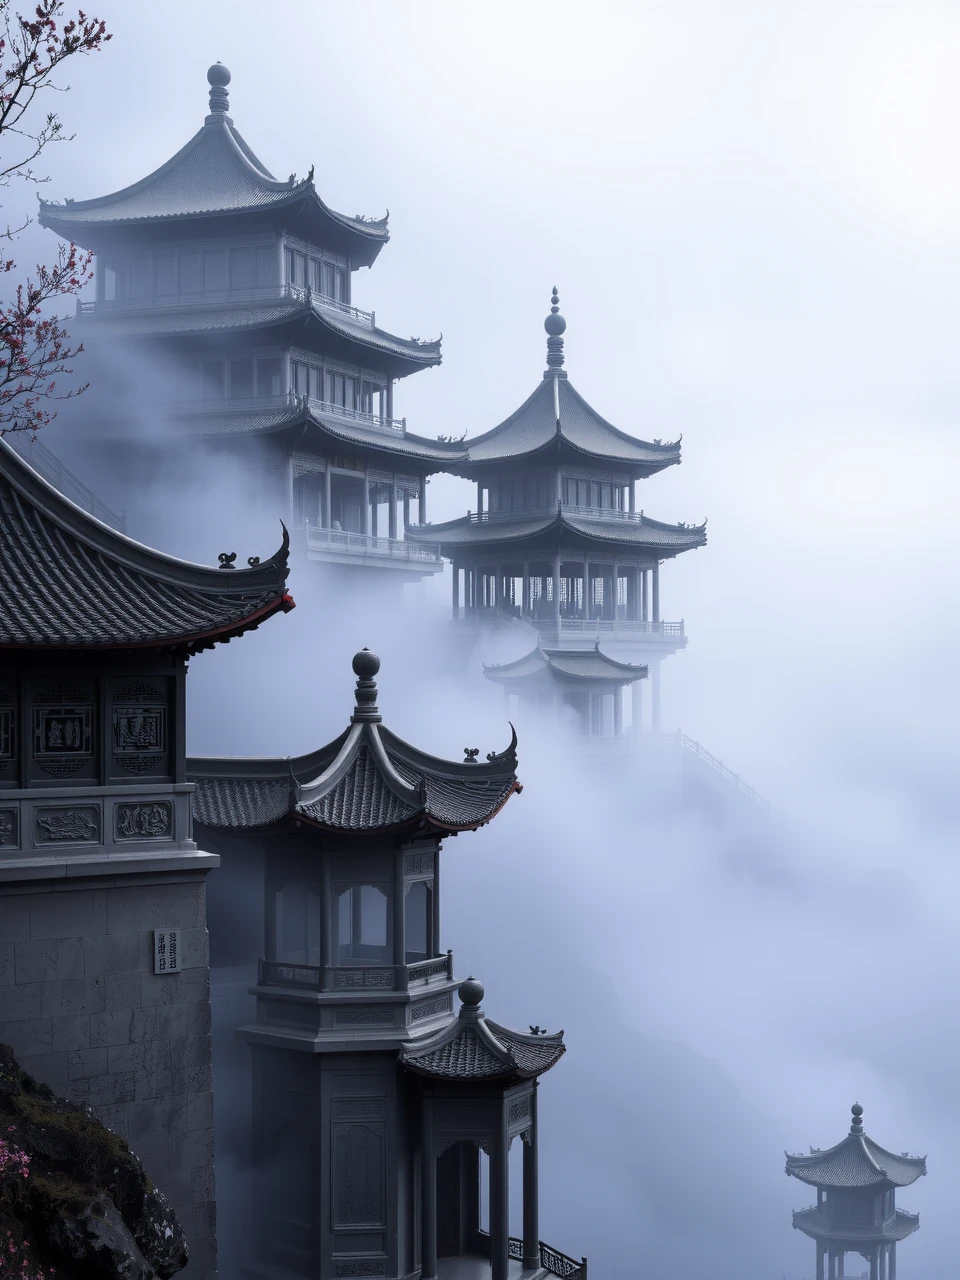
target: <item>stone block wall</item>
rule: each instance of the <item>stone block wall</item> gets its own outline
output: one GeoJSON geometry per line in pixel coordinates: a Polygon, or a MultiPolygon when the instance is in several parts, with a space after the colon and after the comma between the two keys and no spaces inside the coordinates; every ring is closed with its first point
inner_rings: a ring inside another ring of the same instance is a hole
{"type": "Polygon", "coordinates": [[[191,1260],[183,1280],[215,1280],[216,1260],[209,976],[204,872],[164,875],[125,874],[107,878],[62,878],[50,882],[0,884],[0,1040],[10,1044],[24,1069],[62,1095],[90,1106],[109,1128],[127,1140],[149,1176],[173,1204],[189,1241],[191,1260]],[[181,928],[182,972],[154,975],[154,928],[181,928]]]}

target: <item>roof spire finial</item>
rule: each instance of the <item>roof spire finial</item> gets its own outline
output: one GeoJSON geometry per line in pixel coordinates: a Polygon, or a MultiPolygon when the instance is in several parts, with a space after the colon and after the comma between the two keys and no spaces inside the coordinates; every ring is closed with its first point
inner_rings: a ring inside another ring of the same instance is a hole
{"type": "Polygon", "coordinates": [[[559,313],[559,297],[557,287],[554,286],[551,299],[551,312],[544,322],[544,328],[548,335],[547,344],[547,368],[545,376],[567,376],[560,373],[564,362],[563,350],[564,342],[562,337],[566,327],[566,321],[559,313]]]}
{"type": "Polygon", "coordinates": [[[357,676],[356,695],[356,706],[354,714],[351,718],[351,723],[371,722],[378,723],[382,720],[377,705],[377,685],[374,678],[380,669],[380,658],[366,647],[354,656],[352,664],[353,670],[357,676]]]}
{"type": "Polygon", "coordinates": [[[211,87],[209,93],[209,109],[211,115],[225,115],[229,107],[229,100],[226,86],[231,82],[231,74],[228,68],[218,61],[208,69],[207,76],[208,82],[211,87]]]}
{"type": "Polygon", "coordinates": [[[855,1103],[851,1108],[852,1120],[850,1131],[851,1135],[859,1136],[863,1134],[863,1125],[862,1120],[863,1112],[863,1108],[859,1103],[855,1103]]]}

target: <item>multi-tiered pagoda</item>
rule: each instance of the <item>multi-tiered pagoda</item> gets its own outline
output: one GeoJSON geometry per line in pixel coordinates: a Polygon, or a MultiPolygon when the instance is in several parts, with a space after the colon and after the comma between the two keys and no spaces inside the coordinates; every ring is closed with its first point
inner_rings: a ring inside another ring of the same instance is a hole
{"type": "MultiPolygon", "coordinates": [[[[80,304],[76,332],[90,349],[111,353],[107,366],[140,369],[141,405],[156,409],[186,437],[250,462],[273,511],[279,496],[310,558],[330,563],[373,566],[413,579],[443,569],[437,548],[403,539],[407,524],[425,522],[425,480],[463,452],[458,445],[414,435],[394,412],[396,381],[440,363],[440,342],[400,338],[378,327],[375,314],[352,305],[352,277],[362,267],[371,267],[388,238],[387,221],[335,213],[319,196],[312,177],[276,180],[245,142],[227,112],[230,72],[218,62],[208,71],[210,106],[203,126],[186,145],[154,173],[115,193],[93,199],[40,204],[41,223],[96,254],[96,298],[80,304]]],[[[110,423],[109,399],[83,429],[86,445],[99,433],[118,432],[142,460],[147,447],[134,424],[110,423]]]]}
{"type": "Polygon", "coordinates": [[[680,462],[680,443],[646,442],[621,431],[602,418],[573,387],[563,366],[563,336],[566,326],[554,288],[547,330],[547,368],[533,395],[500,425],[466,443],[465,461],[450,460],[447,469],[477,482],[477,510],[455,521],[413,529],[408,536],[438,544],[453,564],[453,614],[458,620],[498,620],[506,614],[526,622],[550,649],[592,648],[601,634],[608,648],[649,664],[652,688],[651,728],[660,728],[660,660],[686,645],[683,624],[660,618],[660,563],[706,543],[705,525],[665,524],[637,510],[636,483],[680,462]]]}
{"type": "Polygon", "coordinates": [[[854,1103],[850,1131],[840,1143],[828,1149],[811,1149],[809,1156],[787,1155],[786,1172],[817,1189],[817,1205],[793,1213],[793,1226],[816,1241],[816,1280],[843,1280],[845,1256],[853,1252],[870,1262],[870,1280],[896,1280],[897,1244],[917,1230],[920,1216],[895,1207],[896,1189],[910,1185],[926,1173],[926,1158],[888,1152],[863,1133],[863,1107],[854,1103]]]}
{"type": "MultiPolygon", "coordinates": [[[[355,656],[356,704],[348,728],[334,741],[306,757],[275,759],[193,759],[188,771],[196,786],[194,813],[204,841],[224,856],[210,905],[214,1001],[220,960],[249,972],[256,1007],[248,1014],[238,1001],[225,1017],[233,1038],[215,1063],[215,1091],[243,1108],[253,1099],[252,1156],[263,1177],[252,1200],[240,1274],[261,1280],[351,1277],[504,1280],[520,1271],[531,1280],[553,1275],[586,1280],[586,1266],[539,1241],[537,1082],[564,1054],[562,1033],[512,1030],[486,1018],[480,982],[455,979],[452,953],[441,949],[440,871],[442,841],[490,822],[516,791],[516,741],[481,760],[472,748],[460,762],[436,758],[405,742],[383,726],[377,702],[378,657],[366,650],[355,656]],[[509,1151],[514,1139],[523,1144],[521,1235],[510,1234],[509,1151]],[[480,1151],[488,1156],[485,1218],[480,1151]]],[[[236,1128],[236,1112],[221,1115],[225,1132],[236,1128]]]]}

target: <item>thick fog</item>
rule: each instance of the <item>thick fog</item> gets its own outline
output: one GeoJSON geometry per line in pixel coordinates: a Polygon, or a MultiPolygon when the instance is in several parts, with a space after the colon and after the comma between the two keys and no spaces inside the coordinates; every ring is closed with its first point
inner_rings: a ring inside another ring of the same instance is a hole
{"type": "MultiPolygon", "coordinates": [[[[708,546],[661,569],[662,616],[685,619],[690,647],[664,663],[664,728],[683,728],[788,814],[785,825],[719,829],[696,810],[660,814],[626,771],[592,774],[569,742],[519,722],[522,792],[489,827],[446,844],[443,944],[487,985],[486,1009],[499,1021],[566,1028],[568,1055],[542,1083],[542,1236],[563,1250],[589,1256],[597,1280],[648,1274],[679,1280],[803,1280],[813,1274],[814,1244],[791,1229],[790,1213],[814,1193],[783,1174],[783,1153],[839,1142],[859,1099],[869,1134],[888,1148],[929,1155],[929,1176],[901,1196],[922,1227],[900,1250],[901,1275],[938,1276],[954,1268],[952,1152],[960,1140],[957,889],[957,376],[960,251],[960,12],[947,5],[710,4],[434,3],[128,3],[97,4],[115,40],[71,74],[72,92],[57,104],[77,140],[53,153],[48,198],[99,196],[144,176],[189,139],[206,114],[206,66],[219,58],[231,68],[230,114],[254,151],[281,177],[316,166],[317,189],[335,209],[390,216],[391,244],[355,282],[354,300],[393,333],[444,337],[443,366],[400,383],[395,408],[420,435],[480,433],[518,407],[541,377],[550,286],[559,286],[570,379],[604,417],[638,436],[683,439],[683,465],[642,483],[638,504],[659,520],[708,521],[708,546]]],[[[304,566],[290,576],[297,610],[192,663],[190,753],[298,754],[340,733],[352,706],[351,653],[366,644],[383,655],[380,706],[392,730],[441,755],[498,748],[510,737],[499,691],[483,681],[479,664],[523,650],[460,649],[447,623],[449,577],[387,597],[330,589],[304,566]]],[[[135,535],[209,564],[224,550],[268,556],[280,539],[276,519],[247,501],[257,479],[223,468],[214,484],[132,485],[126,501],[135,535]]],[[[436,476],[428,489],[428,519],[451,518],[476,504],[470,484],[436,476]]],[[[53,236],[32,229],[26,257],[50,255],[53,236]]],[[[67,411],[45,439],[55,448],[72,426],[67,411]]],[[[149,433],[153,410],[145,395],[139,425],[149,433]]]]}

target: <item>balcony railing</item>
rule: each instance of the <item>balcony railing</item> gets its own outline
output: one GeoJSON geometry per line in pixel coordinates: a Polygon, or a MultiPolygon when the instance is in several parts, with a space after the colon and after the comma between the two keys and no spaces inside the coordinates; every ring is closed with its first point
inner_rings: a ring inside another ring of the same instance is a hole
{"type": "Polygon", "coordinates": [[[59,457],[38,440],[31,440],[27,433],[13,432],[6,437],[7,441],[29,465],[66,497],[101,521],[124,533],[128,532],[126,512],[116,513],[98,498],[96,494],[65,465],[59,457]]]}
{"type": "MultiPolygon", "coordinates": [[[[589,634],[643,635],[684,637],[684,620],[676,621],[621,619],[600,619],[560,617],[560,632],[589,634]]],[[[539,631],[549,633],[556,630],[556,621],[552,615],[545,617],[535,617],[523,612],[517,607],[498,606],[474,608],[460,606],[456,616],[459,621],[474,621],[491,624],[506,621],[523,622],[539,631]]]]}
{"type": "MultiPolygon", "coordinates": [[[[468,512],[470,523],[492,523],[522,519],[532,516],[545,516],[556,515],[558,508],[557,502],[531,507],[525,507],[519,510],[468,512]]],[[[558,506],[563,513],[588,518],[618,521],[641,522],[643,518],[642,512],[630,512],[612,508],[582,506],[561,502],[558,506]]]]}
{"type": "Polygon", "coordinates": [[[385,430],[404,435],[406,428],[406,419],[391,419],[372,413],[350,408],[334,403],[298,395],[293,391],[274,395],[237,397],[195,398],[166,402],[170,414],[203,414],[229,412],[238,413],[309,407],[320,416],[332,416],[342,418],[375,430],[385,430]]]}
{"type": "Polygon", "coordinates": [[[739,775],[734,773],[717,758],[710,753],[698,742],[681,733],[678,737],[683,748],[691,752],[713,770],[726,782],[731,785],[765,812],[776,818],[783,819],[784,815],[751,786],[744,781],[739,775]]]}
{"type": "Polygon", "coordinates": [[[199,293],[171,295],[160,298],[126,298],[77,301],[77,315],[101,314],[128,311],[151,311],[218,306],[249,302],[265,302],[291,300],[301,302],[311,301],[322,308],[338,311],[371,328],[375,328],[375,312],[368,312],[341,301],[300,286],[284,284],[255,288],[222,290],[199,293]]]}
{"type": "MultiPolygon", "coordinates": [[[[565,1254],[540,1240],[539,1245],[539,1265],[550,1274],[559,1277],[563,1280],[587,1280],[587,1261],[585,1257],[577,1260],[565,1254]]],[[[516,1237],[509,1237],[508,1252],[510,1259],[523,1260],[523,1241],[516,1237]]],[[[489,1251],[489,1233],[482,1230],[479,1233],[484,1251],[489,1251]]]]}
{"type": "Polygon", "coordinates": [[[393,965],[321,966],[272,961],[261,958],[259,962],[258,979],[260,985],[312,991],[401,991],[413,988],[421,990],[433,983],[453,980],[453,953],[449,951],[443,956],[398,967],[393,965]]]}
{"type": "Polygon", "coordinates": [[[306,531],[308,551],[326,552],[361,556],[371,556],[395,562],[423,563],[440,566],[442,562],[439,544],[416,542],[351,532],[308,526],[306,531]]]}

